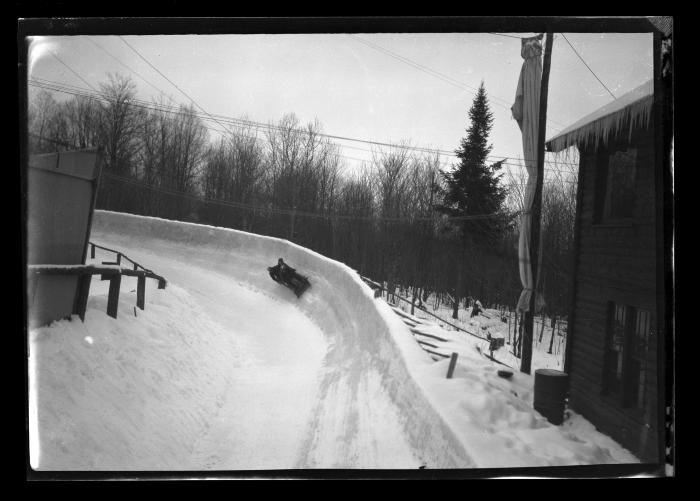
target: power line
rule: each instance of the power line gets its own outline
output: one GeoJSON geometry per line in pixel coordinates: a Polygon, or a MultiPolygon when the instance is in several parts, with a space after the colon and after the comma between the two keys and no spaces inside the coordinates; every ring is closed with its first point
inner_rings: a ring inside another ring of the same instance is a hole
{"type": "MultiPolygon", "coordinates": [[[[332,139],[345,140],[379,146],[410,150],[426,153],[436,153],[456,157],[455,153],[446,150],[400,145],[327,134],[317,133],[318,136],[332,139]]],[[[48,84],[40,81],[45,79],[29,80],[30,85],[50,90],[94,99],[109,103],[109,99],[100,93],[92,94],[85,90],[79,88],[53,83],[47,80],[48,84]]],[[[135,98],[130,105],[144,109],[178,115],[196,116],[205,120],[214,118],[200,115],[195,112],[184,112],[152,103],[148,103],[135,98]]],[[[285,130],[282,127],[245,120],[232,118],[222,120],[237,126],[245,125],[257,129],[263,128],[267,130],[285,130]]],[[[339,154],[340,153],[332,153],[337,156],[358,161],[371,163],[372,159],[360,159],[339,154]]],[[[503,161],[502,165],[521,168],[525,168],[523,164],[503,161]]],[[[557,162],[545,161],[549,165],[569,165],[576,166],[576,164],[568,164],[564,162],[557,162]]],[[[552,167],[544,169],[552,172],[556,172],[561,175],[562,171],[558,168],[552,167]]],[[[304,129],[293,129],[297,133],[309,134],[304,129]]],[[[213,129],[204,125],[206,129],[218,132],[225,132],[218,129],[213,129]]],[[[239,132],[230,131],[226,133],[244,135],[239,132]]],[[[361,151],[374,152],[370,150],[354,147],[361,151]]],[[[450,165],[445,162],[441,162],[442,166],[450,165]]],[[[259,138],[252,136],[246,136],[255,139],[259,138]]],[[[566,174],[574,173],[570,170],[566,174]]],[[[341,146],[354,148],[348,145],[341,146]]]]}
{"type": "Polygon", "coordinates": [[[49,49],[47,49],[51,55],[55,58],[70,71],[78,78],[89,87],[94,91],[97,92],[97,90],[79,74],[75,71],[56,54],[52,51],[49,49]]]}
{"type": "MultiPolygon", "coordinates": [[[[352,34],[349,34],[350,37],[372,48],[422,71],[432,75],[446,82],[474,93],[478,92],[478,89],[463,83],[449,76],[409,59],[379,45],[352,34]]],[[[496,96],[491,96],[494,101],[500,101],[504,103],[498,105],[510,108],[510,106],[508,102],[496,96]]]]}
{"type": "Polygon", "coordinates": [[[505,37],[514,38],[520,40],[522,40],[523,37],[519,37],[517,36],[504,34],[492,32],[486,32],[493,35],[495,35],[505,37]]]}
{"type": "Polygon", "coordinates": [[[593,70],[589,66],[579,53],[569,41],[563,33],[561,33],[562,36],[571,48],[576,54],[583,63],[593,75],[606,90],[613,98],[613,99],[617,99],[607,86],[603,83],[593,70]]]}
{"type": "MultiPolygon", "coordinates": [[[[455,79],[396,53],[379,45],[351,34],[349,36],[366,45],[376,50],[384,53],[419,70],[427,73],[453,85],[474,93],[479,90],[455,79]]],[[[491,98],[498,106],[510,111],[512,105],[506,100],[492,95],[491,98]]],[[[564,126],[551,118],[547,121],[562,126],[564,126]]],[[[560,130],[561,129],[553,127],[551,128],[560,130]]]]}
{"type": "MultiPolygon", "coordinates": [[[[439,149],[407,146],[374,141],[370,141],[342,136],[318,133],[319,136],[343,141],[359,142],[372,145],[412,150],[429,153],[435,153],[447,155],[451,157],[458,156],[453,152],[439,149]]],[[[119,38],[133,51],[143,60],[171,84],[201,110],[206,114],[209,119],[215,122],[225,129],[227,128],[213,115],[204,110],[198,103],[180,88],[152,64],[132,46],[120,36],[119,38]]],[[[283,130],[283,128],[274,126],[270,124],[263,124],[253,121],[226,117],[222,119],[226,122],[233,122],[233,125],[239,126],[241,123],[257,129],[262,128],[268,130],[283,130]]],[[[112,57],[145,81],[163,95],[162,90],[152,84],[132,69],[107,52],[104,48],[93,42],[112,57]]],[[[94,91],[98,92],[75,71],[59,59],[59,61],[63,64],[94,91]]],[[[396,57],[405,59],[411,64],[422,66],[407,59],[379,46],[375,46],[380,50],[393,54],[392,57],[396,57]]],[[[214,129],[208,129],[221,133],[234,133],[229,129],[225,131],[214,129]]],[[[358,40],[371,46],[375,45],[358,37],[353,37],[358,40]]],[[[521,165],[511,163],[503,162],[503,165],[522,167],[521,165]]],[[[450,77],[445,76],[426,67],[422,67],[430,71],[436,73],[449,79],[450,77]]],[[[352,147],[345,144],[343,147],[352,147]]],[[[295,131],[304,133],[306,132],[297,130],[295,131]]],[[[367,152],[372,150],[363,150],[367,152]]],[[[366,160],[354,159],[360,161],[366,160]]],[[[559,169],[550,169],[557,171],[559,169]]],[[[489,158],[497,158],[493,156],[489,158]]]]}
{"type": "Polygon", "coordinates": [[[503,218],[514,218],[519,212],[497,212],[485,214],[458,216],[427,216],[405,217],[392,217],[375,215],[363,216],[344,214],[324,214],[320,213],[254,205],[199,196],[179,190],[155,186],[132,178],[117,175],[105,171],[103,175],[109,178],[139,186],[158,192],[214,204],[228,206],[234,208],[281,215],[293,215],[303,217],[330,218],[340,219],[402,222],[448,220],[479,220],[503,218]]]}
{"type": "MultiPolygon", "coordinates": [[[[190,96],[159,70],[142,55],[130,44],[125,40],[122,36],[118,35],[119,39],[124,43],[135,53],[152,68],[172,85],[180,92],[186,97],[204,113],[211,117],[207,111],[202,107],[190,96]]],[[[212,119],[221,125],[225,130],[226,128],[222,124],[212,117],[212,119]]]]}
{"type": "MultiPolygon", "coordinates": [[[[381,146],[418,151],[428,153],[437,153],[452,157],[457,157],[455,152],[437,148],[432,148],[389,143],[348,137],[344,136],[327,134],[316,132],[318,136],[344,141],[357,142],[377,146],[381,146]]],[[[282,131],[287,129],[282,127],[249,120],[207,113],[205,116],[198,115],[205,120],[216,120],[216,117],[223,122],[238,126],[245,126],[258,129],[273,130],[278,130],[282,131]]],[[[515,157],[515,155],[490,155],[486,158],[493,159],[501,159],[505,156],[511,158],[515,157]]],[[[372,152],[373,151],[348,145],[343,145],[343,147],[355,149],[362,151],[372,152]]],[[[144,103],[148,106],[152,106],[154,104],[138,99],[134,99],[134,101],[144,103]]],[[[64,86],[66,85],[42,79],[37,80],[44,80],[52,85],[64,86]]],[[[302,129],[293,129],[294,132],[308,134],[308,132],[302,129]]],[[[577,167],[577,164],[562,162],[556,162],[562,165],[569,165],[577,167]]],[[[71,86],[79,91],[86,91],[80,87],[71,86]]],[[[511,163],[506,163],[506,165],[516,165],[511,163]]],[[[546,160],[546,163],[551,164],[552,162],[546,160]]],[[[171,113],[179,113],[174,111],[168,111],[171,113]]]]}
{"type": "Polygon", "coordinates": [[[164,92],[159,88],[146,79],[132,68],[112,54],[100,44],[99,44],[90,37],[85,35],[85,38],[116,61],[138,77],[157,91],[161,94],[164,92]]]}

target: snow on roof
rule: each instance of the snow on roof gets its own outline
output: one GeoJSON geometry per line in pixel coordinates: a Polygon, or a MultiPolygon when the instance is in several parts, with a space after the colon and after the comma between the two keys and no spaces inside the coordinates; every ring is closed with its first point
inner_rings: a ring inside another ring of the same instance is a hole
{"type": "Polygon", "coordinates": [[[648,81],[590,114],[582,118],[546,142],[547,151],[554,152],[559,152],[571,146],[583,146],[593,144],[596,148],[601,142],[605,144],[611,136],[622,131],[624,126],[628,127],[630,137],[633,130],[643,127],[648,127],[653,103],[653,79],[648,81]]]}

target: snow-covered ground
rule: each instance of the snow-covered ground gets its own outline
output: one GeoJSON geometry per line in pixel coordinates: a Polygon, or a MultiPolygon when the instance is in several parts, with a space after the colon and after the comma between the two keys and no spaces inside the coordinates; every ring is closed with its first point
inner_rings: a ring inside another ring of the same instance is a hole
{"type": "MultiPolygon", "coordinates": [[[[475,344],[432,325],[449,340],[442,348],[460,353],[453,379],[446,379],[448,359],[436,362],[419,346],[408,326],[384,300],[374,298],[371,289],[348,267],[286,241],[218,228],[108,212],[96,211],[90,240],[118,250],[168,279],[168,288],[159,290],[155,281],[147,280],[145,311],[136,309],[136,278],[123,276],[118,319],[106,316],[107,283],[94,277],[85,322],[63,320],[30,332],[30,454],[32,467],[43,470],[118,470],[345,468],[461,468],[638,462],[635,457],[573,413],[562,426],[552,426],[532,408],[532,377],[517,372],[509,381],[496,376],[497,365],[475,350],[475,344]],[[266,268],[280,257],[310,277],[312,287],[298,300],[292,292],[269,279],[266,268]]],[[[113,257],[98,250],[96,262],[113,257]]]]}
{"type": "MultiPolygon", "coordinates": [[[[478,315],[471,317],[471,307],[458,309],[458,319],[452,319],[452,307],[441,303],[438,308],[432,308],[433,301],[432,297],[422,305],[431,315],[414,307],[414,316],[423,321],[437,325],[447,331],[452,332],[452,339],[458,342],[472,340],[473,336],[457,331],[450,324],[454,325],[480,337],[484,338],[488,336],[504,338],[504,346],[494,352],[494,358],[513,368],[520,368],[521,359],[515,356],[513,344],[514,340],[514,313],[510,314],[510,326],[507,311],[504,322],[499,311],[494,309],[486,309],[478,315]],[[436,318],[432,314],[446,321],[444,322],[436,318]]],[[[541,316],[536,316],[534,320],[534,334],[531,367],[533,374],[536,369],[548,369],[563,370],[566,341],[566,327],[559,326],[552,329],[550,318],[546,318],[543,331],[541,316]],[[549,353],[550,341],[552,345],[552,353],[549,353]],[[554,341],[550,340],[554,329],[554,341]],[[540,332],[543,336],[540,342],[540,332]]],[[[408,314],[411,310],[411,304],[397,298],[392,304],[408,314]]],[[[488,343],[478,344],[486,349],[488,343]]]]}

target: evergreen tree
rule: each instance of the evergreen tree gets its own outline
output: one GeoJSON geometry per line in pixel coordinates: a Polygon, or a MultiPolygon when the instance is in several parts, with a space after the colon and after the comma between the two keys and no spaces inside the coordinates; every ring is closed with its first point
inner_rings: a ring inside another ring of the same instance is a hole
{"type": "MultiPolygon", "coordinates": [[[[493,115],[489,108],[485,87],[482,81],[469,111],[470,125],[456,152],[460,162],[452,172],[443,172],[445,187],[442,192],[442,203],[435,208],[440,212],[453,217],[476,216],[495,213],[502,210],[507,192],[498,184],[501,162],[487,166],[487,159],[493,147],[487,142],[493,123],[493,115]]],[[[459,235],[458,253],[455,257],[456,261],[453,312],[453,318],[457,319],[460,298],[466,296],[467,268],[474,270],[475,258],[481,247],[495,243],[496,237],[503,232],[506,222],[504,218],[465,218],[452,225],[448,225],[459,235]],[[471,247],[470,258],[467,262],[467,247],[471,247]]]]}
{"type": "MultiPolygon", "coordinates": [[[[506,196],[506,190],[499,185],[501,162],[488,165],[487,160],[492,148],[488,141],[493,122],[493,115],[490,110],[485,88],[482,81],[468,114],[470,122],[466,137],[462,138],[460,146],[455,152],[460,161],[459,165],[451,172],[442,172],[445,180],[442,203],[436,207],[441,212],[450,216],[469,216],[491,214],[502,210],[506,196]]],[[[464,240],[491,240],[503,230],[504,220],[497,218],[488,219],[465,219],[459,223],[460,235],[464,240]]]]}

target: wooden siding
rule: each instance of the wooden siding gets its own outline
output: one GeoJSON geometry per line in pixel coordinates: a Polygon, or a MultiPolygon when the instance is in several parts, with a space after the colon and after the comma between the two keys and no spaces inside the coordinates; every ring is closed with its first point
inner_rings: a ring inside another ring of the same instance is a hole
{"type": "Polygon", "coordinates": [[[656,355],[656,247],[654,165],[654,140],[650,131],[643,131],[632,138],[631,145],[637,148],[637,159],[635,216],[633,220],[612,224],[596,222],[596,189],[600,188],[598,165],[600,152],[585,150],[581,152],[580,165],[583,181],[578,224],[579,231],[574,292],[574,319],[572,327],[569,402],[570,407],[587,418],[600,430],[619,442],[643,460],[656,462],[658,458],[656,355]],[[620,397],[610,397],[602,393],[603,369],[609,301],[649,310],[651,317],[652,332],[647,357],[647,405],[642,409],[622,406],[620,397]]]}

